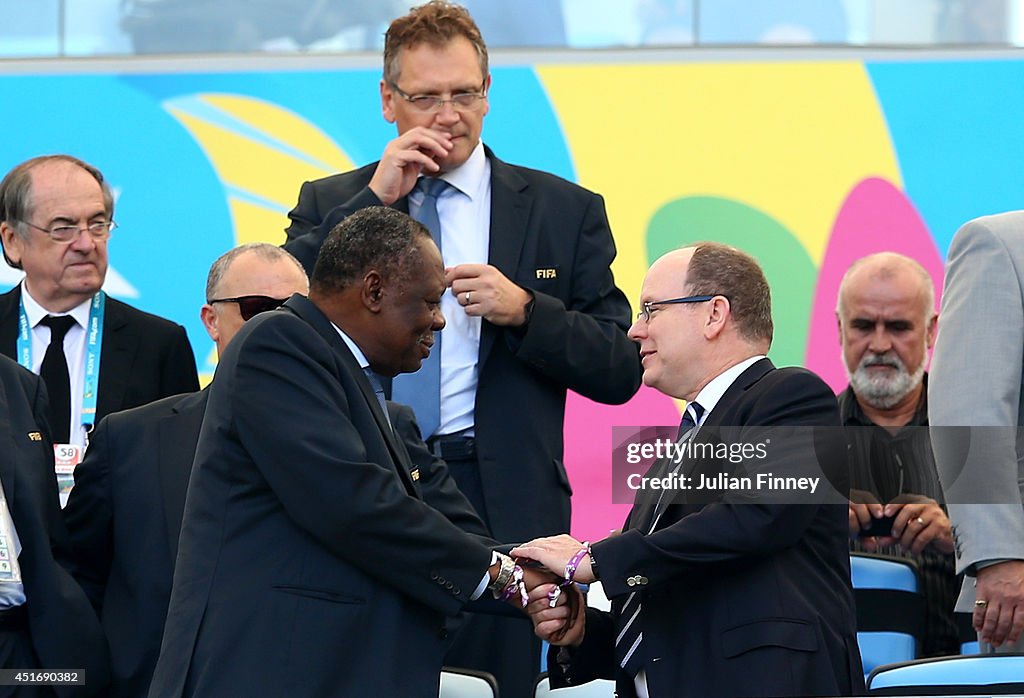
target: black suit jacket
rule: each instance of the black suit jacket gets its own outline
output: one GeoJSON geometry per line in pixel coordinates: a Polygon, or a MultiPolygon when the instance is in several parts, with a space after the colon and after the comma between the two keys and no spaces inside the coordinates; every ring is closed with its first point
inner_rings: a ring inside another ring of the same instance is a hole
{"type": "MultiPolygon", "coordinates": [[[[611,614],[588,610],[584,644],[570,653],[568,671],[551,658],[552,682],[555,686],[601,678],[616,678],[620,695],[635,696],[632,677],[618,670],[614,655],[615,617],[630,592],[639,590],[642,607],[638,620],[651,658],[645,666],[648,685],[654,697],[850,695],[863,689],[847,551],[847,507],[837,495],[833,503],[801,504],[799,496],[751,498],[746,494],[722,493],[708,499],[688,491],[665,507],[653,533],[636,520],[653,521],[649,498],[640,494],[621,534],[592,545],[605,593],[614,601],[611,614]]],[[[826,441],[815,454],[823,475],[839,492],[846,480],[845,451],[834,394],[817,376],[803,369],[775,369],[766,358],[746,369],[725,393],[697,434],[697,443],[713,438],[717,428],[738,427],[729,438],[738,442],[782,435],[749,427],[836,427],[817,431],[826,441]]],[[[767,446],[768,459],[759,467],[779,475],[789,466],[786,442],[767,446]]],[[[693,462],[685,461],[681,472],[695,474],[693,462]]]]}
{"type": "Polygon", "coordinates": [[[108,683],[107,652],[100,625],[83,591],[59,562],[67,563],[68,539],[59,508],[53,462],[53,451],[45,418],[46,406],[45,390],[40,379],[8,358],[0,356],[0,454],[0,480],[22,548],[19,558],[29,618],[29,634],[39,665],[27,667],[3,667],[52,670],[85,669],[86,687],[55,687],[52,694],[63,696],[97,695],[108,683]]]}
{"type": "MultiPolygon", "coordinates": [[[[113,680],[110,696],[128,698],[146,695],[157,660],[167,612],[187,487],[209,393],[205,390],[160,400],[149,405],[112,414],[98,425],[85,458],[75,472],[75,487],[63,512],[71,537],[77,577],[101,617],[111,654],[113,680]]],[[[487,529],[451,480],[444,462],[433,458],[421,440],[410,408],[389,402],[389,413],[397,434],[406,442],[424,499],[462,529],[484,537],[487,529]]]]}
{"type": "Polygon", "coordinates": [[[281,312],[265,313],[247,323],[225,351],[212,386],[188,490],[167,623],[150,696],[314,695],[319,696],[390,695],[436,697],[442,654],[443,617],[459,612],[479,583],[491,559],[491,548],[459,529],[421,499],[408,457],[390,427],[362,370],[331,323],[311,301],[295,295],[281,312]]]}
{"type": "MultiPolygon", "coordinates": [[[[631,321],[629,302],[615,285],[610,266],[616,252],[601,196],[547,173],[507,164],[486,149],[492,172],[490,250],[486,261],[536,297],[532,318],[524,335],[484,322],[480,342],[475,417],[476,446],[489,523],[494,537],[503,541],[521,541],[569,530],[571,488],[563,463],[563,428],[566,391],[571,390],[600,403],[625,403],[639,388],[641,372],[637,348],[625,333],[631,321]]],[[[303,184],[284,246],[311,272],[322,243],[331,228],[355,210],[382,203],[367,186],[376,167],[376,162],[357,170],[303,184]]],[[[407,199],[403,198],[394,207],[407,212],[407,199]]]]}
{"type": "MultiPolygon", "coordinates": [[[[195,391],[199,388],[194,355],[184,328],[163,318],[136,309],[107,295],[96,420],[96,425],[107,414],[145,404],[170,395],[195,391]]],[[[21,291],[21,284],[0,296],[0,353],[16,360],[16,349],[21,291]]]]}
{"type": "Polygon", "coordinates": [[[157,660],[170,593],[185,495],[208,394],[207,390],[166,398],[135,409],[115,413],[102,420],[95,430],[83,462],[75,470],[75,484],[63,513],[71,538],[77,577],[101,618],[111,653],[113,683],[111,697],[145,696],[157,660]]]}

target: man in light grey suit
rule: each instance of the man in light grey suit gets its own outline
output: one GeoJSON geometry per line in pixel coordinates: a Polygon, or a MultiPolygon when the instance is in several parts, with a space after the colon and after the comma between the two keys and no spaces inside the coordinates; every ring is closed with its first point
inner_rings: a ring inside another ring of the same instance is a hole
{"type": "Polygon", "coordinates": [[[958,570],[967,573],[957,610],[971,611],[982,644],[1005,651],[1017,651],[1024,626],[1024,511],[1021,470],[1024,441],[1017,437],[1024,421],[1022,374],[1024,348],[1024,210],[979,218],[965,224],[956,234],[949,249],[941,314],[943,322],[933,358],[929,399],[933,447],[955,531],[958,570]]]}

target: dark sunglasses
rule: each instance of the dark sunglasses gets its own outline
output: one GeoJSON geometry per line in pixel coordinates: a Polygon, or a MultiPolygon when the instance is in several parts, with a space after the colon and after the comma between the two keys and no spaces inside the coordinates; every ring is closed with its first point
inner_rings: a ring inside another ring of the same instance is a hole
{"type": "Polygon", "coordinates": [[[211,304],[218,303],[230,302],[238,304],[241,316],[244,321],[248,321],[258,314],[275,309],[281,306],[288,299],[276,299],[271,297],[260,295],[247,295],[233,298],[212,299],[207,302],[211,304]]]}

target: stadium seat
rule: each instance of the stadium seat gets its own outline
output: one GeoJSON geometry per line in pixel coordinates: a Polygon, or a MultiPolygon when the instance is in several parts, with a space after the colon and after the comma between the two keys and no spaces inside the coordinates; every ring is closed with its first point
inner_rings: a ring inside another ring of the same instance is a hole
{"type": "Polygon", "coordinates": [[[445,666],[441,670],[439,698],[498,698],[499,692],[497,682],[494,676],[488,672],[445,666]]]}
{"type": "Polygon", "coordinates": [[[991,654],[987,655],[943,657],[904,662],[876,667],[869,675],[867,685],[869,695],[909,696],[966,695],[1007,695],[1024,693],[1024,654],[991,654]]]}
{"type": "Polygon", "coordinates": [[[925,607],[924,599],[919,589],[916,563],[909,559],[863,553],[851,553],[851,577],[857,609],[857,634],[865,675],[879,665],[916,659],[919,642],[923,634],[925,607]]]}
{"type": "Polygon", "coordinates": [[[614,681],[598,679],[587,683],[574,686],[554,689],[550,688],[549,680],[547,674],[543,674],[538,677],[535,685],[534,698],[612,698],[615,694],[615,685],[614,681]]]}

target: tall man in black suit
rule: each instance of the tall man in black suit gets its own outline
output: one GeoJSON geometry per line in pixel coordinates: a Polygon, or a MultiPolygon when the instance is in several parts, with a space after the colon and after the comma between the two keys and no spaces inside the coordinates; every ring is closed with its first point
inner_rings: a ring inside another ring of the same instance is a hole
{"type": "Polygon", "coordinates": [[[183,327],[110,298],[101,291],[108,265],[107,244],[113,225],[113,194],[99,170],[69,155],[35,157],[13,168],[0,183],[0,231],[5,259],[13,267],[25,270],[25,281],[0,297],[0,351],[45,378],[50,400],[50,420],[55,443],[67,445],[58,450],[58,468],[69,476],[61,491],[70,485],[70,473],[81,457],[92,427],[108,413],[144,404],[170,395],[199,389],[195,358],[183,327]],[[53,336],[62,336],[62,344],[50,351],[48,346],[53,336]]]}
{"type": "MultiPolygon", "coordinates": [[[[111,652],[112,672],[111,698],[134,698],[145,696],[157,661],[169,599],[187,485],[209,391],[172,396],[147,405],[109,415],[97,426],[86,456],[75,472],[75,485],[63,514],[71,537],[76,579],[82,584],[101,619],[111,652]]],[[[216,260],[209,271],[201,318],[220,355],[244,323],[256,314],[279,306],[293,294],[308,294],[308,280],[302,266],[284,250],[266,243],[251,243],[231,249],[216,260]]]]}
{"type": "MultiPolygon", "coordinates": [[[[211,388],[187,495],[167,623],[150,694],[154,698],[169,696],[305,695],[328,696],[382,695],[436,697],[443,650],[444,620],[487,589],[520,591],[511,558],[493,552],[479,537],[466,533],[421,498],[420,475],[393,430],[374,374],[389,376],[418,369],[444,324],[439,301],[446,287],[440,255],[425,228],[400,212],[377,206],[355,213],[330,233],[315,268],[309,299],[294,295],[279,312],[265,313],[246,324],[224,353],[211,388]]],[[[537,571],[518,572],[535,584],[537,571]]]]}
{"type": "MultiPolygon", "coordinates": [[[[781,475],[795,464],[820,468],[820,487],[841,486],[845,474],[845,444],[837,427],[809,453],[791,448],[812,428],[840,426],[836,401],[828,386],[811,372],[797,368],[776,369],[766,357],[773,331],[769,288],[757,261],[736,249],[713,243],[702,243],[664,255],[650,267],[642,288],[642,311],[629,333],[640,346],[645,384],[688,403],[679,444],[700,446],[732,432],[728,445],[765,443],[765,456],[731,460],[684,455],[677,473],[693,479],[662,498],[663,490],[641,488],[621,534],[587,546],[567,536],[539,539],[512,551],[539,561],[552,570],[563,570],[571,558],[579,559],[577,582],[600,580],[613,605],[610,614],[589,609],[556,643],[548,662],[554,687],[598,678],[615,678],[621,697],[852,695],[863,688],[846,543],[847,515],[844,492],[822,490],[814,497],[796,491],[763,493],[753,480],[734,489],[699,490],[698,476],[730,471],[781,475]]],[[[550,607],[546,586],[532,591],[530,609],[540,635],[548,637],[568,615],[561,605],[550,607]]],[[[668,476],[670,463],[661,460],[648,474],[656,479],[668,476]]]]}
{"type": "Polygon", "coordinates": [[[108,682],[107,653],[102,631],[83,591],[59,562],[67,562],[68,545],[67,532],[62,522],[56,494],[52,449],[47,427],[45,390],[39,378],[6,357],[0,356],[0,468],[0,498],[5,504],[0,513],[0,668],[36,670],[84,670],[85,686],[40,687],[36,686],[0,686],[1,696],[75,696],[98,695],[108,682]]]}
{"type": "MultiPolygon", "coordinates": [[[[616,252],[601,196],[552,175],[502,162],[480,139],[491,83],[486,46],[472,17],[460,6],[434,0],[393,21],[386,35],[381,96],[384,119],[397,125],[398,136],[387,145],[378,163],[302,185],[284,246],[311,269],[325,235],[337,221],[366,206],[385,205],[408,211],[420,221],[435,200],[440,229],[438,235],[451,291],[441,301],[448,324],[442,338],[438,379],[428,386],[396,383],[392,398],[413,404],[428,444],[446,459],[457,481],[499,541],[518,541],[569,531],[571,488],[562,462],[564,409],[567,389],[604,404],[625,403],[639,387],[640,371],[636,350],[625,335],[631,311],[609,268],[616,252]],[[439,194],[429,192],[439,178],[444,184],[439,194]]],[[[458,642],[447,663],[484,669],[498,675],[503,694],[516,698],[532,692],[532,672],[538,669],[539,647],[525,622],[520,624],[518,644],[507,628],[480,627],[458,642]]]]}

